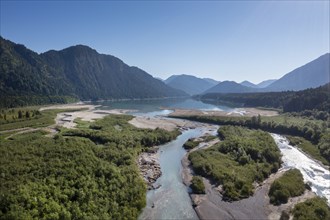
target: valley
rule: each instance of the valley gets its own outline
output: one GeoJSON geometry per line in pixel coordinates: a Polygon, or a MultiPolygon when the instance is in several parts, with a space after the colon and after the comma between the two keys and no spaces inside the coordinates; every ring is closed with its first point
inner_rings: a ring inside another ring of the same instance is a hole
{"type": "MultiPolygon", "coordinates": [[[[61,50],[37,54],[23,46],[1,38],[1,88],[0,115],[1,207],[0,218],[5,219],[38,218],[51,219],[88,219],[92,218],[115,219],[167,219],[171,218],[190,219],[242,219],[276,219],[302,216],[319,219],[330,216],[328,183],[329,179],[330,152],[329,137],[330,102],[329,83],[316,88],[297,91],[268,92],[267,88],[286,78],[263,82],[258,86],[246,81],[239,84],[232,81],[218,81],[186,75],[175,75],[164,81],[156,79],[142,70],[127,65],[113,56],[100,54],[88,47],[80,45],[61,50]],[[292,182],[300,182],[300,189],[297,193],[290,184],[290,178],[297,178],[292,182]],[[290,176],[292,169],[297,169],[296,174],[299,178],[290,176]],[[303,213],[300,207],[304,207],[309,212],[303,213]]],[[[289,80],[293,74],[303,79],[303,70],[288,74],[289,80]]],[[[307,70],[320,61],[306,64],[307,70]]],[[[328,71],[321,68],[320,75],[328,71]]]]}
{"type": "MultiPolygon", "coordinates": [[[[40,141],[65,140],[65,142],[53,142],[54,147],[59,143],[64,143],[74,139],[89,140],[105,149],[109,146],[130,141],[129,133],[136,132],[140,134],[133,139],[139,138],[141,132],[147,132],[147,136],[140,138],[141,148],[137,146],[133,148],[131,160],[136,161],[138,155],[145,151],[144,160],[154,160],[151,166],[158,166],[161,173],[155,176],[150,189],[140,189],[140,199],[146,198],[146,207],[143,205],[136,207],[138,211],[131,212],[133,218],[145,219],[156,218],[169,218],[174,217],[207,219],[211,217],[231,218],[235,219],[242,217],[253,218],[257,216],[261,218],[276,218],[293,209],[294,205],[302,202],[309,198],[313,198],[317,195],[322,195],[329,199],[329,194],[319,194],[327,191],[311,184],[312,191],[308,191],[300,197],[280,206],[274,206],[269,203],[268,192],[271,183],[286,170],[290,169],[293,158],[284,160],[285,165],[281,168],[276,165],[281,170],[250,188],[249,197],[230,202],[226,200],[222,201],[224,189],[219,191],[218,186],[212,179],[203,178],[206,195],[189,194],[189,187],[192,175],[189,164],[188,155],[197,152],[209,151],[219,145],[219,141],[213,141],[214,138],[219,139],[217,132],[219,127],[205,122],[195,122],[196,117],[201,121],[206,117],[214,118],[221,117],[228,120],[245,120],[261,115],[262,121],[272,119],[280,123],[278,112],[269,110],[255,109],[238,109],[227,107],[225,111],[214,111],[215,106],[207,104],[208,110],[201,101],[189,100],[185,101],[187,107],[192,105],[201,107],[192,109],[175,108],[176,102],[172,102],[172,107],[167,107],[156,101],[148,101],[150,107],[145,111],[145,101],[117,102],[107,106],[107,102],[94,105],[81,103],[77,104],[51,106],[39,108],[41,114],[54,111],[53,118],[55,125],[48,125],[57,132],[50,136],[47,129],[28,130],[24,133],[13,130],[8,133],[1,132],[0,136],[2,141],[1,147],[2,151],[14,143],[18,146],[23,142],[29,139],[32,147],[40,141]],[[183,143],[189,139],[203,137],[197,148],[188,153],[182,147],[183,143]],[[121,132],[120,139],[113,136],[116,132],[121,132]],[[107,132],[112,132],[112,137],[107,137],[107,132]],[[164,141],[170,143],[163,145],[158,145],[164,141]],[[248,210],[259,210],[258,214],[248,210]],[[128,106],[135,108],[119,108],[128,106]],[[130,130],[123,133],[123,129],[130,130]],[[138,131],[132,127],[137,127],[138,131]],[[134,116],[125,116],[129,114],[134,116]]],[[[319,170],[325,169],[314,163],[307,168],[312,173],[303,173],[305,181],[313,184],[319,170]]],[[[15,159],[6,154],[8,159],[2,158],[3,164],[7,171],[1,170],[8,179],[5,182],[7,187],[11,188],[8,182],[10,178],[16,178],[13,174],[8,175],[9,168],[6,161],[15,159]]],[[[281,136],[273,136],[278,146],[282,143],[281,136]]],[[[73,213],[69,205],[65,205],[63,210],[67,213],[73,213]]],[[[140,175],[155,175],[149,172],[159,172],[147,167],[148,172],[140,175]]],[[[83,215],[92,216],[90,212],[79,207],[83,215]]],[[[130,166],[134,166],[135,171],[138,167],[136,162],[129,162],[130,166]]],[[[119,151],[127,152],[127,148],[119,147],[119,151]]],[[[28,208],[24,212],[26,216],[31,215],[28,208]]],[[[122,167],[121,162],[111,166],[122,167]]],[[[91,173],[85,175],[91,175],[98,181],[98,177],[91,173]]],[[[37,154],[30,152],[31,156],[38,158],[37,154]]],[[[97,202],[96,198],[91,198],[86,201],[93,201],[97,202]]],[[[329,173],[329,167],[322,172],[329,173]]],[[[12,216],[11,212],[7,212],[6,216],[12,216]]],[[[138,175],[134,181],[142,178],[138,175]]],[[[282,152],[284,157],[289,153],[282,152]]],[[[300,168],[296,163],[293,167],[300,168]]],[[[36,205],[33,210],[39,210],[36,205]]],[[[212,157],[207,157],[210,162],[212,157]]],[[[224,129],[227,126],[219,126],[224,129]]],[[[164,103],[169,103],[166,99],[164,103]]],[[[18,167],[16,172],[20,172],[18,167]]]]}
{"type": "Polygon", "coordinates": [[[223,220],[330,220],[330,12],[330,1],[47,1],[0,1],[0,220],[99,220],[166,220],[170,219],[223,220]]]}

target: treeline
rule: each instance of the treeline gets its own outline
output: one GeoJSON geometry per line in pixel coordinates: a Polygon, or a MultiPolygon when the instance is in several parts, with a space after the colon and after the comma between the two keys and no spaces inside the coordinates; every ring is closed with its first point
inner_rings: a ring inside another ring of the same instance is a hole
{"type": "Polygon", "coordinates": [[[209,178],[217,185],[222,185],[222,195],[225,200],[237,200],[251,196],[254,193],[253,182],[261,182],[265,179],[272,173],[276,172],[279,168],[281,163],[281,156],[279,150],[271,136],[267,133],[259,130],[250,130],[246,128],[234,126],[221,126],[218,132],[223,141],[205,150],[201,150],[195,151],[189,154],[189,158],[193,169],[196,174],[209,178]]]}
{"type": "Polygon", "coordinates": [[[6,124],[11,122],[22,121],[24,120],[33,118],[39,115],[41,115],[40,111],[39,111],[35,109],[2,109],[0,112],[0,124],[6,124]]]}
{"type": "Polygon", "coordinates": [[[325,85],[317,88],[312,89],[308,89],[300,91],[271,92],[261,93],[253,93],[231,94],[211,93],[199,96],[195,96],[205,102],[210,102],[214,103],[221,102],[237,103],[245,107],[259,107],[276,108],[281,109],[285,112],[298,112],[302,115],[312,116],[318,119],[325,120],[329,117],[330,111],[330,83],[325,85]]]}
{"type": "Polygon", "coordinates": [[[269,117],[254,116],[252,117],[239,117],[217,116],[172,116],[170,117],[192,120],[202,122],[215,124],[222,125],[229,125],[242,126],[254,129],[259,129],[271,132],[288,135],[299,136],[311,141],[314,143],[318,143],[322,135],[326,132],[327,128],[327,123],[314,123],[311,121],[287,116],[269,117]],[[289,121],[298,121],[301,120],[306,123],[292,123],[289,121]]]}
{"type": "Polygon", "coordinates": [[[31,133],[16,135],[8,140],[1,140],[0,149],[0,180],[1,184],[0,195],[0,219],[136,219],[146,204],[146,186],[140,175],[136,162],[137,155],[143,150],[151,146],[168,141],[176,137],[178,131],[170,132],[163,130],[138,129],[127,123],[131,116],[109,116],[92,124],[87,128],[75,129],[75,134],[64,128],[54,138],[46,137],[44,132],[39,131],[31,133]]]}
{"type": "Polygon", "coordinates": [[[172,117],[185,119],[214,124],[221,125],[228,125],[241,126],[250,128],[255,129],[259,129],[270,132],[287,135],[298,136],[302,137],[312,142],[316,148],[316,150],[320,152],[321,156],[330,163],[330,133],[325,122],[320,123],[319,121],[308,120],[295,117],[280,116],[272,117],[263,117],[259,116],[247,117],[238,117],[216,116],[172,116],[172,117]]]}
{"type": "Polygon", "coordinates": [[[78,101],[78,99],[72,96],[51,96],[31,95],[27,95],[23,96],[17,95],[18,96],[0,94],[0,109],[4,109],[20,107],[27,106],[37,105],[54,104],[62,104],[76,102],[78,101]]]}

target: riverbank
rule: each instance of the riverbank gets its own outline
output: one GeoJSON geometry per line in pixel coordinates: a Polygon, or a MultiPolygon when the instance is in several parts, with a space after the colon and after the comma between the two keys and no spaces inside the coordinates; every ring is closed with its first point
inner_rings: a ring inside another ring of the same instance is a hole
{"type": "MultiPolygon", "coordinates": [[[[135,116],[129,123],[138,128],[143,128],[154,129],[158,128],[170,131],[177,129],[184,131],[191,129],[202,128],[206,131],[201,135],[209,135],[213,133],[217,130],[218,126],[210,125],[208,124],[179,119],[175,119],[159,116],[154,117],[142,116],[135,116]]],[[[138,158],[137,162],[139,166],[141,174],[148,187],[148,190],[158,189],[161,185],[155,185],[156,181],[162,174],[160,167],[159,159],[160,153],[158,147],[154,147],[150,152],[145,152],[140,154],[138,158]]]]}
{"type": "MultiPolygon", "coordinates": [[[[230,202],[223,201],[221,193],[222,189],[221,186],[214,186],[208,179],[204,178],[203,179],[206,194],[190,194],[190,197],[193,203],[194,208],[197,214],[200,219],[279,219],[283,211],[288,213],[295,205],[317,195],[313,192],[308,190],[307,189],[303,195],[289,199],[288,203],[277,206],[270,204],[268,194],[270,187],[274,180],[280,177],[289,167],[281,168],[277,173],[271,175],[264,181],[260,184],[256,186],[253,196],[238,201],[230,202]]],[[[186,186],[190,185],[193,174],[193,171],[190,166],[190,162],[188,159],[188,154],[196,150],[207,148],[218,142],[214,140],[210,142],[202,143],[196,148],[187,153],[182,160],[183,169],[182,174],[183,181],[186,186]]]]}
{"type": "Polygon", "coordinates": [[[130,119],[129,123],[136,127],[141,128],[155,129],[158,128],[163,129],[168,131],[172,131],[176,129],[184,130],[196,128],[201,126],[203,124],[201,123],[187,120],[179,119],[174,119],[161,116],[152,117],[144,116],[135,116],[131,121],[130,119]]]}
{"type": "Polygon", "coordinates": [[[196,212],[200,219],[279,219],[283,211],[289,212],[295,205],[308,199],[317,196],[311,191],[306,190],[304,194],[300,196],[292,198],[288,201],[288,203],[277,206],[270,204],[268,195],[269,189],[273,181],[281,176],[284,170],[282,170],[274,174],[273,174],[255,189],[254,195],[248,198],[232,202],[224,202],[220,193],[220,188],[215,186],[203,177],[206,195],[196,195],[192,194],[191,196],[196,212]]]}
{"type": "Polygon", "coordinates": [[[155,185],[155,183],[162,173],[159,161],[159,155],[158,148],[154,148],[153,151],[155,152],[147,152],[141,153],[138,157],[137,161],[140,171],[140,173],[147,185],[148,189],[149,190],[156,189],[160,187],[160,185],[155,185]]]}
{"type": "Polygon", "coordinates": [[[277,111],[273,110],[268,110],[253,108],[237,108],[230,111],[207,111],[192,109],[171,109],[175,111],[168,115],[177,117],[182,116],[229,116],[240,117],[245,116],[249,117],[261,115],[259,116],[275,116],[280,114],[277,111]]]}
{"type": "MultiPolygon", "coordinates": [[[[52,105],[41,107],[37,110],[41,112],[46,115],[42,118],[36,119],[37,120],[31,119],[16,122],[24,125],[15,126],[19,128],[16,128],[13,126],[13,129],[8,129],[0,131],[0,135],[3,134],[9,134],[4,139],[8,139],[16,135],[21,134],[33,132],[39,130],[47,131],[46,132],[50,133],[46,136],[53,137],[58,131],[57,127],[63,127],[73,129],[78,125],[74,122],[77,118],[83,121],[92,122],[98,119],[101,119],[108,115],[113,114],[126,114],[135,110],[125,109],[99,110],[97,109],[101,105],[92,105],[86,104],[82,102],[77,103],[66,104],[56,105],[52,105]],[[43,113],[48,110],[51,112],[43,113]],[[27,124],[24,122],[30,122],[27,124]]],[[[11,125],[15,123],[4,124],[7,125],[11,125]]]]}

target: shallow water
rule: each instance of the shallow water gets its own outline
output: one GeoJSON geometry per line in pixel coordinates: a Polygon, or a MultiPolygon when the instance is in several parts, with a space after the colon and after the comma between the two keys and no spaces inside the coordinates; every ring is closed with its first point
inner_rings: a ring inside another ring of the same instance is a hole
{"type": "Polygon", "coordinates": [[[330,171],[326,169],[318,163],[308,157],[303,153],[295,147],[291,146],[286,138],[280,135],[275,134],[271,134],[279,148],[283,156],[282,155],[283,164],[284,168],[296,168],[300,170],[304,178],[304,182],[309,182],[311,185],[312,191],[319,195],[319,196],[327,198],[329,206],[330,204],[330,171]]]}
{"type": "Polygon", "coordinates": [[[148,100],[139,100],[117,101],[110,101],[94,102],[91,104],[101,104],[100,109],[108,110],[109,109],[130,109],[137,110],[129,114],[136,115],[145,115],[149,116],[166,115],[172,112],[170,109],[178,108],[187,109],[193,109],[207,111],[232,111],[233,109],[227,106],[223,105],[210,104],[206,103],[196,100],[188,98],[182,98],[178,99],[170,99],[148,100]]]}
{"type": "MultiPolygon", "coordinates": [[[[189,138],[200,136],[207,131],[206,128],[198,128],[185,131],[175,140],[167,144],[160,147],[160,163],[162,172],[162,176],[157,180],[156,185],[160,183],[161,187],[155,190],[148,191],[147,196],[147,206],[143,211],[139,219],[198,219],[198,218],[192,206],[187,187],[182,182],[182,178],[181,173],[182,169],[181,160],[186,153],[182,146],[189,138]]],[[[214,133],[213,129],[210,133],[214,133]]]]}

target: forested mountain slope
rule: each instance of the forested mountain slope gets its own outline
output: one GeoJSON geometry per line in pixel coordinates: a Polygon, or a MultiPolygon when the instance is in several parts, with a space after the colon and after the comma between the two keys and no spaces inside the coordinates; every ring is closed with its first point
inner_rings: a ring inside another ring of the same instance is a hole
{"type": "Polygon", "coordinates": [[[39,55],[23,46],[1,38],[0,43],[0,83],[1,101],[0,106],[11,107],[10,105],[39,104],[40,103],[24,103],[30,101],[26,98],[21,103],[16,101],[27,96],[36,98],[54,96],[64,96],[75,97],[82,100],[99,99],[145,98],[158,98],[184,96],[188,95],[182,91],[174,89],[161,82],[139,68],[129,66],[119,59],[113,56],[100,54],[96,51],[86,46],[80,45],[70,47],[60,51],[52,50],[39,55]]]}

